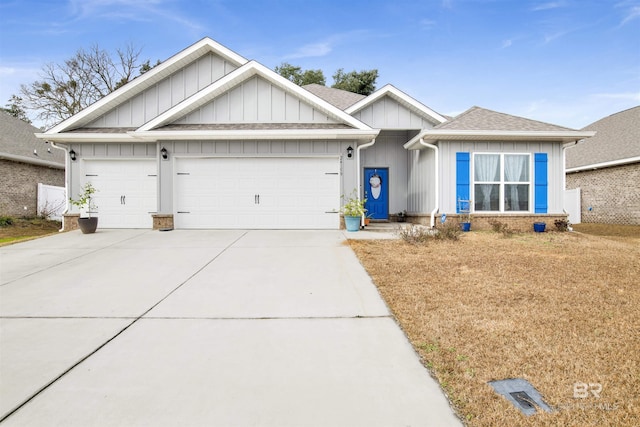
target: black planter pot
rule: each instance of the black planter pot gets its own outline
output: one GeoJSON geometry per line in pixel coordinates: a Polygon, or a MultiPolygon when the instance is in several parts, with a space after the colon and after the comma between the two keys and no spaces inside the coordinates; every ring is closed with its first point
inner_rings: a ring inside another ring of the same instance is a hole
{"type": "Polygon", "coordinates": [[[92,217],[90,218],[78,218],[78,223],[79,227],[83,234],[88,234],[93,233],[96,231],[98,223],[98,218],[96,217],[92,217]]]}

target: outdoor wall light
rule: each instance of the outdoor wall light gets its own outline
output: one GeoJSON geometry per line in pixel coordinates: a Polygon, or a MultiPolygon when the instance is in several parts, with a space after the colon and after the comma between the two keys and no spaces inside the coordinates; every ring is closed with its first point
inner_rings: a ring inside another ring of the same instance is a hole
{"type": "Polygon", "coordinates": [[[167,160],[168,158],[168,150],[164,147],[162,147],[161,151],[160,149],[160,153],[161,155],[163,160],[167,160]]]}
{"type": "Polygon", "coordinates": [[[74,161],[76,161],[76,153],[73,149],[69,151],[69,155],[71,160],[74,161]]]}
{"type": "Polygon", "coordinates": [[[347,153],[347,157],[350,158],[354,157],[353,156],[353,153],[354,149],[350,146],[346,149],[347,153]]]}

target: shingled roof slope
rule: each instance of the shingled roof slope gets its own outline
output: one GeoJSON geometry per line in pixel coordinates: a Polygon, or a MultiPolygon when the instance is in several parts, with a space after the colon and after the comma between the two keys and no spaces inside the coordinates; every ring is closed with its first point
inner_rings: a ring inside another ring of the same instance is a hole
{"type": "Polygon", "coordinates": [[[0,112],[0,158],[7,155],[14,161],[24,161],[30,163],[52,163],[57,164],[64,168],[65,164],[64,152],[35,137],[34,133],[41,132],[41,130],[5,112],[0,112]]]}
{"type": "Polygon", "coordinates": [[[587,126],[583,130],[596,131],[596,135],[571,148],[566,150],[566,165],[567,169],[636,157],[640,157],[640,105],[611,115],[601,119],[587,126]]]}
{"type": "Polygon", "coordinates": [[[511,115],[490,110],[474,106],[450,120],[435,127],[434,129],[453,130],[505,131],[538,131],[542,132],[557,131],[572,131],[573,129],[511,115]]]}
{"type": "Polygon", "coordinates": [[[301,87],[322,99],[342,110],[344,110],[367,96],[339,89],[332,88],[317,84],[313,84],[305,85],[301,87]]]}

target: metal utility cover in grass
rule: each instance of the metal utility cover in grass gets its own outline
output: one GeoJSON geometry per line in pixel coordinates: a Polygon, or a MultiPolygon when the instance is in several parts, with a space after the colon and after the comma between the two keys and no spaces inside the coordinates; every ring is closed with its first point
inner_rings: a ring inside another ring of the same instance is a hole
{"type": "Polygon", "coordinates": [[[489,384],[497,393],[502,395],[524,414],[528,416],[536,413],[536,405],[547,412],[553,411],[543,400],[539,392],[527,381],[523,379],[517,378],[515,379],[508,379],[504,380],[490,381],[489,384]]]}

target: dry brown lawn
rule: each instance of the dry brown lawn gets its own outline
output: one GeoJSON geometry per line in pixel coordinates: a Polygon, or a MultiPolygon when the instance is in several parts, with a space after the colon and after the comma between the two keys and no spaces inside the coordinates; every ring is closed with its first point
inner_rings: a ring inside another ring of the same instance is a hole
{"type": "Polygon", "coordinates": [[[0,246],[6,245],[47,235],[57,233],[61,226],[61,222],[55,221],[50,221],[38,218],[28,219],[21,218],[15,219],[12,218],[12,225],[4,226],[0,227],[0,246]]]}
{"type": "Polygon", "coordinates": [[[470,426],[638,426],[640,420],[640,226],[625,238],[554,232],[516,234],[510,238],[494,232],[466,232],[458,242],[434,241],[418,246],[400,241],[349,241],[423,361],[443,387],[461,418],[470,426]],[[526,417],[490,387],[487,381],[522,377],[532,384],[555,411],[526,417]]]}

